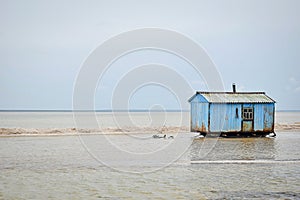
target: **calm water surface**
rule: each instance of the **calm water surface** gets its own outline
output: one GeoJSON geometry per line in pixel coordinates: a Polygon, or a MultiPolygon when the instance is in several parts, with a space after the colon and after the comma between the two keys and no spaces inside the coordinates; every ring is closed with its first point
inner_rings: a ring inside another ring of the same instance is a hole
{"type": "MultiPolygon", "coordinates": [[[[0,112],[0,127],[3,128],[65,128],[77,127],[74,121],[74,117],[72,112],[0,112]]],[[[130,112],[130,120],[134,122],[133,125],[138,126],[164,125],[169,126],[189,126],[190,122],[190,112],[151,112],[147,113],[143,112],[130,112]]],[[[118,112],[113,114],[108,112],[97,112],[96,117],[100,126],[105,127],[116,127],[116,120],[120,126],[128,126],[128,121],[127,116],[129,115],[125,112],[118,112]]],[[[300,112],[276,112],[275,117],[275,123],[286,124],[300,123],[300,112]]],[[[89,117],[94,115],[94,113],[90,114],[81,113],[83,114],[82,120],[84,120],[88,128],[89,122],[89,117]]]]}
{"type": "MultiPolygon", "coordinates": [[[[104,135],[72,136],[38,136],[0,137],[0,199],[225,199],[300,199],[300,132],[277,132],[277,138],[213,139],[209,138],[193,140],[185,133],[175,135],[176,139],[156,139],[142,133],[136,136],[116,135],[109,136],[109,142],[104,135]],[[179,141],[178,147],[149,160],[145,152],[154,152],[159,145],[165,148],[174,141],[179,141]],[[130,152],[133,156],[129,159],[121,156],[106,147],[108,142],[123,150],[130,152]],[[184,153],[180,147],[180,141],[187,137],[192,143],[184,153]],[[182,156],[173,162],[167,162],[169,157],[174,153],[182,156]],[[145,155],[143,162],[134,158],[138,155],[145,155]],[[138,140],[132,141],[135,136],[138,140]]],[[[42,128],[58,128],[75,127],[73,120],[72,113],[7,113],[1,112],[0,117],[0,127],[42,128]]],[[[300,122],[299,113],[276,113],[276,120],[280,123],[291,123],[300,122]]],[[[100,114],[96,117],[107,127],[115,126],[110,114],[100,114]]],[[[132,116],[142,125],[149,124],[149,114],[137,113],[132,116]]],[[[172,126],[176,126],[178,122],[178,113],[169,113],[166,124],[172,126]]],[[[184,113],[181,125],[188,126],[189,122],[189,114],[184,113]]],[[[163,113],[157,113],[155,118],[159,121],[165,117],[163,113]]],[[[123,114],[120,114],[121,122],[123,114]]]]}
{"type": "MultiPolygon", "coordinates": [[[[300,199],[300,132],[281,132],[276,139],[265,138],[245,139],[202,139],[194,140],[191,146],[181,158],[168,166],[159,170],[155,164],[135,163],[129,166],[127,161],[121,159],[116,162],[122,167],[116,170],[102,164],[89,155],[78,136],[70,136],[12,137],[0,138],[0,199],[110,199],[194,199],[253,198],[262,199],[300,199]],[[145,168],[149,168],[150,173],[131,173],[126,171],[138,171],[145,168]],[[206,150],[211,147],[210,143],[216,143],[211,150],[206,150]],[[235,162],[251,160],[251,163],[235,162]],[[200,161],[198,164],[191,164],[191,161],[200,161]],[[201,161],[214,161],[212,163],[208,162],[201,163],[201,161]]],[[[84,138],[96,143],[104,138],[99,135],[91,135],[84,138]]],[[[125,136],[115,134],[114,138],[124,144],[128,142],[125,136]]],[[[155,143],[159,140],[148,138],[148,144],[155,143]]],[[[136,150],[144,149],[143,146],[136,145],[136,150]]],[[[98,150],[107,151],[100,146],[98,150]]],[[[112,160],[115,155],[111,154],[112,160]]]]}

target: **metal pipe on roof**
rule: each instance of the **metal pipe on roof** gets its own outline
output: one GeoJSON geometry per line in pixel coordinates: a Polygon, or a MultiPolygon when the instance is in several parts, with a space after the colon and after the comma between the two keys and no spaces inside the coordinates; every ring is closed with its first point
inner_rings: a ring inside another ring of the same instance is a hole
{"type": "Polygon", "coordinates": [[[232,85],[233,93],[236,93],[236,86],[234,82],[232,85]]]}

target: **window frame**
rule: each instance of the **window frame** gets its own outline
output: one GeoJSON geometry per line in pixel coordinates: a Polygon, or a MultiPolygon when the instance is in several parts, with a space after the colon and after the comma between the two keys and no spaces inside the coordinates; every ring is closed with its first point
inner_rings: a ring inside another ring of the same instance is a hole
{"type": "Polygon", "coordinates": [[[253,107],[243,107],[243,113],[242,111],[243,120],[253,120],[254,118],[254,116],[253,107]]]}

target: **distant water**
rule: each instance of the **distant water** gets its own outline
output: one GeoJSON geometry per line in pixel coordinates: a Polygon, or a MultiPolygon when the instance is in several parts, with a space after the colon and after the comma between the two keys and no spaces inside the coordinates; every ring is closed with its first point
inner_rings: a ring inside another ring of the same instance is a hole
{"type": "Polygon", "coordinates": [[[294,111],[295,112],[290,112],[284,111],[286,112],[276,112],[275,115],[275,123],[281,123],[279,124],[286,123],[292,124],[295,123],[300,123],[300,112],[294,111]]]}
{"type": "MultiPolygon", "coordinates": [[[[152,160],[146,159],[142,162],[135,160],[135,155],[141,155],[149,156],[143,152],[159,150],[154,148],[161,144],[164,148],[181,138],[185,133],[178,134],[179,139],[155,139],[146,134],[132,135],[110,135],[109,137],[102,135],[70,136],[38,136],[0,137],[0,199],[158,199],[300,199],[300,132],[293,132],[278,132],[276,139],[266,138],[220,139],[207,138],[191,140],[191,146],[184,152],[177,148],[152,160]],[[114,144],[116,148],[129,150],[133,157],[129,160],[125,157],[121,157],[106,147],[107,143],[114,144]],[[173,162],[165,163],[174,152],[182,156],[173,162]],[[140,142],[133,143],[132,139],[136,137],[140,142]],[[107,163],[114,163],[108,166],[107,163]]],[[[29,113],[29,117],[21,113],[1,113],[1,127],[26,127],[56,128],[75,127],[70,113],[29,113]]],[[[298,115],[276,113],[277,120],[287,123],[300,122],[298,115]]],[[[176,125],[179,116],[173,112],[164,124],[176,125]]],[[[140,113],[133,116],[140,119],[140,123],[149,124],[148,117],[140,113]]],[[[114,125],[109,114],[105,114],[104,118],[109,127],[114,125]]],[[[189,123],[188,112],[184,123],[189,123]]],[[[164,115],[158,114],[161,118],[162,119],[164,115]]]]}
{"type": "MultiPolygon", "coordinates": [[[[189,126],[190,122],[189,120],[190,116],[189,112],[143,112],[133,112],[129,113],[131,118],[127,119],[128,115],[126,112],[109,113],[111,112],[97,112],[95,114],[100,127],[117,127],[118,125],[122,127],[130,126],[140,126],[144,127],[151,126],[164,126],[162,125],[171,126],[189,126]]],[[[69,128],[76,127],[76,123],[74,121],[74,117],[72,112],[0,112],[0,127],[3,128],[69,128]]],[[[276,118],[275,123],[288,123],[292,124],[296,122],[300,122],[300,112],[276,112],[275,117],[276,118]]],[[[82,113],[84,122],[88,128],[89,126],[89,120],[88,116],[94,115],[94,113],[88,114],[82,113]]]]}

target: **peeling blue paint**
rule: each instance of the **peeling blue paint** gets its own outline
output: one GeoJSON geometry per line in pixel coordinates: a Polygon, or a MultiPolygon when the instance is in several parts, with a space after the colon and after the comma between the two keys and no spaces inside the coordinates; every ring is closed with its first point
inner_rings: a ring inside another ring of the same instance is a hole
{"type": "Polygon", "coordinates": [[[226,133],[259,132],[263,132],[267,133],[274,132],[274,121],[275,101],[270,98],[263,93],[225,93],[225,100],[221,98],[223,93],[211,93],[205,92],[204,95],[198,92],[189,99],[191,106],[191,131],[197,132],[208,133],[219,132],[226,133]],[[234,96],[238,96],[238,100],[234,100],[234,96]],[[230,99],[230,102],[226,102],[226,99],[230,99]],[[217,94],[217,98],[212,95],[217,94]],[[247,96],[244,99],[243,95],[247,96]],[[211,99],[209,100],[206,96],[207,96],[211,99]]]}

